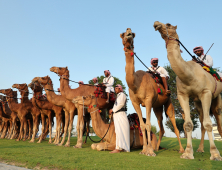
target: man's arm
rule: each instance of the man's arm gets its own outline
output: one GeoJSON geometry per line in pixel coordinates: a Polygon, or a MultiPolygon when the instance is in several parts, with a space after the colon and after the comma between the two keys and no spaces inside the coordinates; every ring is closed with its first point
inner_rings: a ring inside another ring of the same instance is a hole
{"type": "Polygon", "coordinates": [[[171,77],[169,75],[165,68],[161,67],[161,73],[165,75],[167,80],[171,77]]]}

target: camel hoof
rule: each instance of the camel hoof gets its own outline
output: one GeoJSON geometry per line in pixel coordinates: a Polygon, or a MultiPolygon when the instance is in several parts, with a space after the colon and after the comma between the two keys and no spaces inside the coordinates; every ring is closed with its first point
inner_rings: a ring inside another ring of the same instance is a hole
{"type": "Polygon", "coordinates": [[[218,155],[212,156],[211,155],[210,160],[218,161],[222,161],[222,157],[221,156],[217,154],[218,155]]]}
{"type": "Polygon", "coordinates": [[[203,152],[205,151],[203,149],[199,148],[195,151],[198,152],[204,153],[203,152]]]}
{"type": "Polygon", "coordinates": [[[50,141],[47,143],[51,144],[53,142],[50,141]]]}
{"type": "Polygon", "coordinates": [[[62,146],[64,144],[57,144],[57,146],[62,146]]]}
{"type": "Polygon", "coordinates": [[[74,148],[83,148],[80,146],[75,145],[75,146],[72,147],[74,148]]]}
{"type": "Polygon", "coordinates": [[[184,153],[185,152],[184,149],[183,150],[179,150],[178,154],[179,153],[184,153]]]}
{"type": "Polygon", "coordinates": [[[147,154],[146,152],[146,156],[151,156],[155,157],[157,155],[153,152],[148,152],[147,154]]]}
{"type": "Polygon", "coordinates": [[[34,140],[30,140],[29,143],[34,143],[34,140]]]}
{"type": "Polygon", "coordinates": [[[23,139],[23,141],[26,141],[26,139],[23,139]]]}
{"type": "Polygon", "coordinates": [[[41,141],[39,141],[36,143],[41,143],[41,141]]]}
{"type": "Polygon", "coordinates": [[[15,140],[18,141],[19,141],[19,139],[15,140]]]}
{"type": "Polygon", "coordinates": [[[71,147],[69,146],[71,145],[68,144],[64,145],[64,147],[71,147]]]}
{"type": "Polygon", "coordinates": [[[185,153],[181,155],[180,158],[185,159],[194,159],[194,156],[191,154],[185,153]]]}

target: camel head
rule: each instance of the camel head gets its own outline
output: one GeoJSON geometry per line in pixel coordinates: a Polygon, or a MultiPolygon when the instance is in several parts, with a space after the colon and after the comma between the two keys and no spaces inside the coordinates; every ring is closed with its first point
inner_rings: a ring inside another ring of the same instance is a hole
{"type": "Polygon", "coordinates": [[[57,76],[65,76],[66,78],[69,77],[69,72],[68,67],[52,67],[51,66],[50,71],[55,73],[59,75],[57,76]]]}
{"type": "Polygon", "coordinates": [[[124,51],[127,52],[131,50],[132,52],[134,49],[134,41],[135,33],[132,33],[132,30],[129,28],[127,28],[125,33],[120,34],[121,39],[122,37],[122,42],[124,47],[124,51]]]}
{"type": "Polygon", "coordinates": [[[72,102],[75,104],[83,105],[88,107],[88,111],[91,112],[91,109],[95,107],[92,106],[96,106],[97,102],[96,97],[92,95],[87,95],[89,96],[78,96],[73,99],[72,102]]]}
{"type": "Polygon", "coordinates": [[[17,89],[21,92],[23,91],[28,92],[28,87],[26,83],[22,84],[14,84],[13,83],[12,88],[16,88],[17,89]]]}
{"type": "Polygon", "coordinates": [[[28,84],[28,88],[29,87],[35,92],[41,92],[43,89],[41,85],[40,86],[39,82],[30,82],[32,83],[28,84]]]}
{"type": "Polygon", "coordinates": [[[10,88],[8,89],[1,89],[0,92],[1,93],[9,97],[14,97],[18,98],[17,97],[17,91],[14,91],[10,88]],[[15,92],[16,92],[16,93],[15,94],[15,92]],[[16,95],[16,96],[15,96],[15,95],[16,95]]]}
{"type": "Polygon", "coordinates": [[[6,101],[6,96],[0,95],[0,100],[2,101],[6,101]]]}
{"type": "Polygon", "coordinates": [[[176,32],[177,26],[173,26],[170,24],[169,23],[165,24],[162,23],[158,21],[155,21],[153,26],[154,26],[155,31],[157,31],[157,29],[160,33],[162,37],[165,41],[168,41],[168,35],[170,39],[170,37],[173,37],[177,39],[179,39],[179,38],[176,32]]]}
{"type": "Polygon", "coordinates": [[[52,82],[49,76],[44,76],[46,77],[35,77],[32,81],[32,83],[38,82],[40,84],[44,86],[47,85],[51,85],[52,83],[52,82]]]}

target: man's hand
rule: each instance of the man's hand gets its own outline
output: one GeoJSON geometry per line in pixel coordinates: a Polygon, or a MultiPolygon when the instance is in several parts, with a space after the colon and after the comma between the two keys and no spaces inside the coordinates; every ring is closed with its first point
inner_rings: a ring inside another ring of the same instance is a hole
{"type": "Polygon", "coordinates": [[[113,110],[111,108],[109,111],[110,116],[113,112],[113,110]]]}

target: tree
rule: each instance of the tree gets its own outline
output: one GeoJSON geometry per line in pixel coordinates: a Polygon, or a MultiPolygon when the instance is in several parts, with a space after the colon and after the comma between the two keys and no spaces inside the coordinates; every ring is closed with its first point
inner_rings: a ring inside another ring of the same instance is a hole
{"type": "Polygon", "coordinates": [[[155,135],[157,133],[157,129],[155,125],[151,125],[151,130],[155,135]]]}
{"type": "MultiPolygon", "coordinates": [[[[183,132],[184,134],[184,130],[182,125],[181,127],[181,122],[183,125],[184,119],[183,115],[182,117],[183,111],[181,107],[177,98],[176,78],[177,77],[173,70],[172,69],[169,65],[163,67],[168,71],[170,78],[168,81],[168,83],[171,93],[171,100],[174,107],[176,117],[176,124],[178,124],[177,127],[180,133],[183,132]]],[[[199,126],[198,123],[198,113],[194,105],[194,103],[192,98],[190,98],[189,102],[191,118],[192,121],[194,126],[193,128],[193,132],[199,126]]],[[[173,132],[174,132],[174,127],[173,129],[172,123],[170,120],[166,120],[168,121],[164,124],[173,132]]]]}

